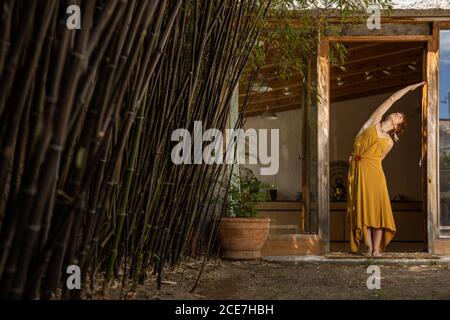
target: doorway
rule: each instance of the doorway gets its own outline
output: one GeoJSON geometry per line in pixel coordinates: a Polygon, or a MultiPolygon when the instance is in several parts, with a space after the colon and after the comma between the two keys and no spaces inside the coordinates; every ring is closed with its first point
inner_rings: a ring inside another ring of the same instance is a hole
{"type": "MultiPolygon", "coordinates": [[[[377,106],[397,91],[409,85],[422,81],[425,77],[424,72],[426,64],[426,42],[422,41],[400,42],[366,41],[339,42],[346,47],[348,52],[345,64],[340,66],[329,66],[329,104],[328,159],[329,166],[328,183],[329,190],[328,207],[328,227],[329,251],[349,251],[348,224],[346,217],[346,181],[348,169],[347,159],[352,150],[353,140],[360,128],[377,106]]],[[[421,89],[408,93],[394,104],[386,114],[397,111],[404,112],[407,116],[407,130],[400,136],[400,140],[382,162],[397,229],[396,235],[385,251],[393,252],[414,252],[427,251],[427,223],[425,170],[422,161],[424,154],[422,146],[425,142],[422,134],[424,126],[422,116],[425,105],[421,89]]]]}

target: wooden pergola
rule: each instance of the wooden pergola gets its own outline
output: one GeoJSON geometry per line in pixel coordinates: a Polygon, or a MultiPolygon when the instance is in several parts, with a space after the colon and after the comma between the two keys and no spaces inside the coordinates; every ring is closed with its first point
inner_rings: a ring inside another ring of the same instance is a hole
{"type": "MultiPolygon", "coordinates": [[[[335,102],[370,96],[383,93],[392,92],[411,84],[420,82],[422,78],[423,57],[426,46],[424,42],[341,42],[347,49],[347,57],[344,65],[331,67],[330,84],[330,102],[335,102]]],[[[295,74],[288,80],[283,79],[276,67],[272,64],[267,64],[261,68],[260,73],[265,86],[272,89],[262,92],[251,92],[247,109],[246,116],[251,117],[260,115],[268,105],[273,112],[284,111],[301,108],[302,84],[299,74],[295,74]]],[[[241,107],[244,102],[246,87],[248,83],[248,73],[240,83],[240,93],[239,100],[241,107]]]]}

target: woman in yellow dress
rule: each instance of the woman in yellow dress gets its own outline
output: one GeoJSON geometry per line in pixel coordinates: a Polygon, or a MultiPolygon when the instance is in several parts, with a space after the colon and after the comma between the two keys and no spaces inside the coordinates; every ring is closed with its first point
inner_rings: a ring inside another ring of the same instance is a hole
{"type": "Polygon", "coordinates": [[[402,89],[395,93],[375,110],[359,131],[353,143],[353,152],[349,159],[349,165],[348,179],[347,216],[350,228],[350,248],[351,252],[358,252],[360,241],[364,241],[367,256],[379,257],[394,236],[396,231],[387,185],[381,162],[398,140],[398,135],[404,131],[406,123],[406,116],[401,112],[394,112],[385,117],[383,116],[395,102],[407,93],[425,84],[425,81],[402,89]]]}

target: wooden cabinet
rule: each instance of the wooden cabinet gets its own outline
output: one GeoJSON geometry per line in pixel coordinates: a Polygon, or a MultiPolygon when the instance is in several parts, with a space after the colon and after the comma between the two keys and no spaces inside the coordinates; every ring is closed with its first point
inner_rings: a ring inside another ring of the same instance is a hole
{"type": "MultiPolygon", "coordinates": [[[[425,241],[425,226],[426,218],[422,209],[422,202],[418,201],[391,201],[391,205],[394,215],[394,220],[396,225],[397,231],[393,241],[425,241]]],[[[348,223],[346,217],[346,202],[330,202],[330,241],[348,241],[348,223]]]]}
{"type": "MultiPolygon", "coordinates": [[[[426,219],[422,210],[422,202],[418,201],[391,201],[391,205],[393,210],[397,231],[393,241],[425,241],[425,223],[426,219]]],[[[271,235],[290,234],[297,234],[301,233],[301,202],[279,201],[273,202],[262,202],[257,205],[258,216],[271,218],[271,235]]],[[[330,241],[348,241],[348,223],[346,217],[346,201],[332,201],[330,204],[330,241]]]]}

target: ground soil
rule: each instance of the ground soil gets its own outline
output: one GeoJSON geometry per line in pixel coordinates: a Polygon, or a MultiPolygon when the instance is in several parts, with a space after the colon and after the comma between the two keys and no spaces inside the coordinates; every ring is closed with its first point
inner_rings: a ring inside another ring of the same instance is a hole
{"type": "Polygon", "coordinates": [[[441,265],[409,265],[400,263],[396,265],[381,265],[381,289],[368,289],[366,283],[370,275],[366,272],[368,263],[352,264],[313,262],[268,262],[260,260],[246,261],[236,261],[216,260],[218,261],[207,261],[200,281],[194,292],[190,292],[197,276],[201,261],[191,261],[173,269],[168,269],[163,276],[164,282],[159,291],[156,287],[155,279],[151,277],[142,285],[137,286],[134,290],[128,284],[124,290],[119,283],[113,286],[105,296],[97,292],[89,295],[85,298],[108,299],[450,299],[450,266],[445,264],[441,265]]]}

